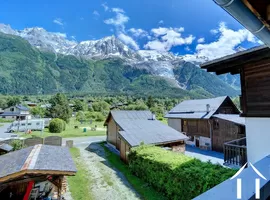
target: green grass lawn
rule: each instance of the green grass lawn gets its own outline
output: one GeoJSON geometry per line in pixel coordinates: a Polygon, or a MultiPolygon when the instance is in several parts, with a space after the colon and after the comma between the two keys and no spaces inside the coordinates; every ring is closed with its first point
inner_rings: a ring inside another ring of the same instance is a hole
{"type": "Polygon", "coordinates": [[[43,132],[42,134],[41,131],[34,131],[30,134],[26,134],[21,132],[17,133],[18,134],[22,137],[28,138],[33,136],[44,137],[55,135],[60,136],[64,138],[78,137],[93,136],[105,136],[106,134],[106,130],[103,126],[103,123],[105,122],[93,122],[92,124],[88,123],[84,123],[82,124],[74,119],[75,118],[71,118],[70,122],[66,125],[66,130],[61,133],[50,133],[48,129],[46,127],[43,132]],[[91,131],[91,128],[95,127],[96,125],[98,130],[94,131],[91,131]],[[86,128],[87,130],[85,133],[82,128],[86,128]],[[78,126],[77,130],[76,128],[75,130],[74,126],[78,126]]]}
{"type": "Polygon", "coordinates": [[[82,162],[80,160],[80,150],[76,148],[71,148],[70,151],[74,161],[76,165],[77,171],[76,175],[74,176],[67,177],[67,179],[72,198],[76,200],[89,200],[93,199],[91,195],[91,193],[89,189],[89,185],[91,185],[91,182],[87,175],[88,174],[86,168],[82,162]]]}
{"type": "Polygon", "coordinates": [[[132,174],[129,169],[127,164],[126,164],[121,161],[119,156],[111,152],[104,144],[105,143],[101,143],[101,144],[104,149],[106,153],[107,158],[110,164],[124,174],[124,175],[128,181],[133,187],[140,195],[143,198],[141,199],[150,200],[162,200],[166,199],[164,196],[156,191],[150,186],[139,178],[132,174]]]}
{"type": "Polygon", "coordinates": [[[14,119],[6,119],[0,118],[0,123],[10,123],[14,121],[14,119]]]}

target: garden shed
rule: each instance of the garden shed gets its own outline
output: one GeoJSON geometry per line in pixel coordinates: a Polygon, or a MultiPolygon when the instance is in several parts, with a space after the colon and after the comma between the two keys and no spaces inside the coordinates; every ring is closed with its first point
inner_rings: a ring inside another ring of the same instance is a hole
{"type": "Polygon", "coordinates": [[[68,148],[64,147],[44,145],[36,145],[0,156],[0,193],[1,199],[10,199],[10,195],[14,199],[29,199],[31,196],[33,199],[38,198],[52,196],[54,192],[57,195],[57,199],[61,199],[62,183],[64,176],[72,176],[76,174],[76,169],[68,148]]]}

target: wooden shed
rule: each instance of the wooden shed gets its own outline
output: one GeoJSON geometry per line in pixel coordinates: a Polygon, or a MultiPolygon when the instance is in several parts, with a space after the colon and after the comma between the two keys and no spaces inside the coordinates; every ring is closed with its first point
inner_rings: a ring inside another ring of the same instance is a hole
{"type": "Polygon", "coordinates": [[[182,133],[177,131],[170,127],[155,119],[150,111],[111,111],[105,123],[107,126],[107,142],[108,142],[114,145],[116,144],[116,148],[120,151],[120,158],[126,162],[128,162],[127,155],[131,148],[137,146],[141,144],[151,144],[163,147],[167,147],[173,151],[181,152],[185,152],[185,142],[188,138],[182,133]]]}
{"type": "Polygon", "coordinates": [[[25,199],[30,199],[30,197],[34,199],[47,197],[52,195],[53,190],[58,195],[57,199],[61,199],[62,183],[64,176],[73,176],[76,172],[76,168],[69,152],[69,149],[65,147],[61,147],[45,145],[36,145],[0,156],[0,193],[1,199],[10,199],[10,195],[14,199],[18,200],[25,199]]]}

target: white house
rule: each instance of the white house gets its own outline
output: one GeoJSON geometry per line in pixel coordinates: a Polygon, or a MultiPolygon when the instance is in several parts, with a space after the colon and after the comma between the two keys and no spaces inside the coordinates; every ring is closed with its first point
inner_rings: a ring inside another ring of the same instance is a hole
{"type": "Polygon", "coordinates": [[[27,119],[31,119],[30,111],[29,108],[28,108],[24,106],[19,104],[19,105],[9,107],[4,109],[0,111],[0,118],[11,119],[17,120],[18,119],[24,120],[27,119]]]}

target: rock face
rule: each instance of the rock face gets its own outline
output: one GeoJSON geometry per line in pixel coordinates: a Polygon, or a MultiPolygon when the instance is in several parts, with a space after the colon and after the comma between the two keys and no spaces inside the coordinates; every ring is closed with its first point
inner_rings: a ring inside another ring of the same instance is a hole
{"type": "MultiPolygon", "coordinates": [[[[134,51],[114,36],[106,37],[99,40],[93,40],[78,42],[74,40],[69,40],[65,34],[49,32],[42,28],[38,27],[30,28],[26,28],[22,30],[14,30],[8,25],[0,24],[0,32],[13,35],[19,36],[28,41],[33,46],[39,49],[65,55],[72,55],[88,59],[97,60],[101,60],[113,58],[118,58],[122,60],[131,67],[141,69],[145,69],[150,74],[170,79],[172,84],[184,89],[188,88],[187,83],[179,81],[178,77],[179,75],[174,73],[179,67],[181,68],[188,61],[190,65],[197,66],[203,62],[208,61],[208,58],[202,57],[195,60],[190,55],[178,56],[168,52],[160,52],[153,50],[142,50],[134,51]]],[[[228,74],[227,75],[218,77],[224,82],[236,89],[240,89],[239,77],[228,74]]],[[[240,52],[243,49],[239,49],[240,52]]]]}

